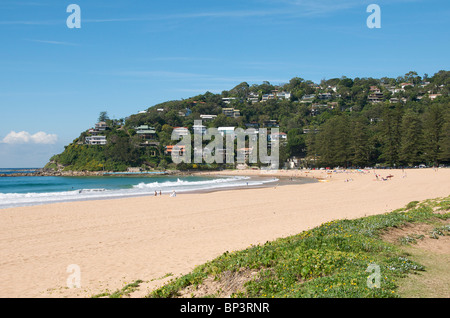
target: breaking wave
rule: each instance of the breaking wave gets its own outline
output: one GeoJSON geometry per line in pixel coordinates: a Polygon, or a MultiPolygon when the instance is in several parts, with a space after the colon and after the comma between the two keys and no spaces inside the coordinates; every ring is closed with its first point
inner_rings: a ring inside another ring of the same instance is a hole
{"type": "Polygon", "coordinates": [[[226,188],[233,188],[262,185],[266,183],[278,180],[272,178],[258,179],[252,179],[249,177],[238,176],[230,177],[216,178],[208,180],[195,181],[185,180],[179,178],[175,181],[165,181],[141,182],[126,189],[108,189],[102,188],[88,189],[76,189],[69,191],[43,192],[43,193],[32,192],[28,193],[0,193],[0,209],[22,206],[26,206],[60,202],[89,200],[98,199],[107,199],[136,196],[153,195],[155,191],[162,194],[169,194],[175,191],[178,193],[214,190],[226,188]]]}

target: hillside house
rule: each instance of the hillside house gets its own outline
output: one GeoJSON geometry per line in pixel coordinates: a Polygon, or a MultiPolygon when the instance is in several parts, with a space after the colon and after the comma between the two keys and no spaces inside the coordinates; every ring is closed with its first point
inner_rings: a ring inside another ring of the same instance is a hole
{"type": "Polygon", "coordinates": [[[278,99],[283,99],[290,100],[291,96],[291,94],[292,93],[288,92],[282,91],[284,92],[277,92],[276,95],[278,99]]]}
{"type": "Polygon", "coordinates": [[[410,87],[414,87],[414,84],[410,83],[401,83],[400,85],[402,89],[404,89],[409,86],[410,87]]]}
{"type": "Polygon", "coordinates": [[[275,95],[273,94],[266,94],[262,95],[262,97],[261,101],[264,101],[262,102],[267,101],[273,99],[275,99],[275,95]]]}
{"type": "Polygon", "coordinates": [[[107,140],[106,136],[89,136],[85,138],[85,144],[90,145],[105,145],[107,144],[107,140]]]}
{"type": "Polygon", "coordinates": [[[268,136],[268,141],[276,140],[281,141],[286,141],[287,139],[287,134],[283,132],[278,132],[280,133],[273,133],[269,135],[268,136]]]}
{"type": "Polygon", "coordinates": [[[173,152],[179,152],[177,153],[181,156],[183,156],[184,152],[186,151],[186,147],[183,145],[179,146],[177,145],[169,145],[165,147],[165,154],[168,155],[172,155],[173,152]]]}
{"type": "Polygon", "coordinates": [[[374,92],[368,96],[368,101],[372,103],[378,103],[383,101],[384,99],[384,97],[383,93],[379,92],[374,92]]]}
{"type": "Polygon", "coordinates": [[[173,131],[179,136],[185,136],[189,135],[189,131],[187,127],[174,127],[173,131]]]}
{"type": "Polygon", "coordinates": [[[226,136],[228,135],[235,136],[234,132],[235,128],[236,127],[218,127],[218,130],[222,136],[226,136]]]}
{"type": "Polygon", "coordinates": [[[107,122],[100,122],[96,124],[95,125],[95,129],[98,131],[105,131],[108,127],[106,123],[107,122]]]}
{"type": "Polygon", "coordinates": [[[279,126],[278,122],[275,120],[267,120],[269,121],[264,121],[263,126],[266,128],[278,128],[279,126]]]}
{"type": "Polygon", "coordinates": [[[146,140],[151,140],[156,138],[156,131],[154,127],[150,127],[147,125],[142,125],[134,128],[136,132],[136,133],[141,139],[146,140]]]}
{"type": "Polygon", "coordinates": [[[223,100],[222,101],[226,104],[230,104],[233,100],[237,100],[237,98],[233,97],[225,97],[221,99],[223,100]]]}
{"type": "Polygon", "coordinates": [[[327,100],[332,98],[332,94],[330,93],[319,93],[318,96],[319,99],[323,100],[327,100]]]}
{"type": "Polygon", "coordinates": [[[247,101],[251,102],[252,104],[258,102],[259,102],[259,95],[253,92],[250,92],[248,96],[247,101]]]}
{"type": "Polygon", "coordinates": [[[255,129],[259,128],[259,124],[257,122],[253,121],[254,122],[246,123],[245,124],[246,128],[255,128],[255,129]]]}
{"type": "Polygon", "coordinates": [[[200,115],[200,117],[201,119],[206,121],[213,120],[218,116],[216,115],[211,115],[204,114],[200,115]]]}
{"type": "Polygon", "coordinates": [[[316,97],[316,95],[314,94],[306,94],[308,95],[303,95],[301,99],[301,103],[308,103],[313,101],[316,97]]]}
{"type": "Polygon", "coordinates": [[[224,115],[228,117],[235,118],[240,117],[240,111],[233,108],[223,108],[222,111],[224,115]]]}

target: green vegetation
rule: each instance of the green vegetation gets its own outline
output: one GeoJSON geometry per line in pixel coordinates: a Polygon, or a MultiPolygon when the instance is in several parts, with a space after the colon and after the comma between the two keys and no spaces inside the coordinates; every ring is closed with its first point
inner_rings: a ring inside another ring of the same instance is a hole
{"type": "Polygon", "coordinates": [[[101,112],[98,120],[106,122],[108,129],[100,133],[107,138],[107,145],[86,145],[86,138],[91,136],[93,132],[85,131],[60,154],[53,157],[45,168],[52,169],[99,171],[103,170],[122,171],[128,167],[141,167],[145,169],[203,169],[228,168],[224,165],[190,164],[174,165],[171,156],[165,153],[165,147],[177,143],[170,138],[174,127],[186,127],[191,131],[195,120],[199,120],[201,115],[217,115],[212,119],[202,121],[206,127],[234,126],[246,129],[250,124],[257,128],[270,127],[269,121],[275,121],[281,132],[287,133],[287,142],[282,144],[280,151],[282,162],[293,156],[303,159],[301,165],[307,167],[324,167],[405,166],[450,164],[450,71],[440,71],[430,78],[426,73],[422,78],[414,71],[397,78],[348,78],[344,77],[324,80],[319,84],[297,77],[292,79],[286,84],[276,86],[266,82],[250,85],[244,82],[229,90],[216,95],[209,92],[183,100],[166,102],[151,107],[146,111],[118,120],[110,120],[106,112],[101,112]],[[148,140],[138,135],[135,128],[142,125],[152,127],[156,133],[148,140]],[[227,117],[223,112],[224,107],[239,109],[240,117],[227,117]],[[289,99],[277,98],[276,92],[290,92],[289,99]],[[226,101],[222,98],[233,98],[226,101]]]}
{"type": "Polygon", "coordinates": [[[406,209],[410,209],[415,207],[419,202],[420,201],[413,201],[409,202],[406,206],[406,209]]]}
{"type": "Polygon", "coordinates": [[[107,292],[92,296],[92,298],[99,298],[103,297],[114,298],[121,298],[135,291],[143,281],[141,280],[136,280],[135,282],[128,284],[121,289],[114,292],[113,293],[107,292]]]}
{"type": "MultiPolygon", "coordinates": [[[[172,280],[164,286],[152,292],[146,297],[159,298],[177,297],[187,286],[193,290],[202,285],[209,276],[218,280],[227,272],[237,273],[247,270],[257,271],[258,275],[245,283],[243,290],[234,292],[233,297],[279,298],[286,297],[303,298],[326,297],[350,298],[355,297],[385,298],[398,297],[399,282],[409,274],[427,270],[426,268],[412,260],[409,254],[402,249],[402,245],[389,243],[381,237],[390,230],[407,225],[423,223],[432,225],[438,224],[429,235],[437,237],[449,234],[448,222],[443,227],[442,223],[450,218],[448,210],[450,203],[450,196],[408,205],[409,206],[389,213],[352,220],[339,220],[325,223],[318,227],[298,234],[261,245],[252,246],[242,251],[228,252],[213,260],[197,267],[191,273],[172,280]],[[368,281],[372,282],[371,272],[366,270],[373,264],[379,266],[381,277],[378,286],[369,287],[368,281]],[[439,210],[446,213],[434,213],[439,210]]],[[[402,244],[410,244],[423,238],[421,235],[402,240],[402,244]]]]}
{"type": "Polygon", "coordinates": [[[443,225],[445,226],[436,227],[431,231],[430,236],[431,238],[438,239],[440,235],[441,236],[444,236],[449,234],[450,232],[450,225],[443,225]]]}

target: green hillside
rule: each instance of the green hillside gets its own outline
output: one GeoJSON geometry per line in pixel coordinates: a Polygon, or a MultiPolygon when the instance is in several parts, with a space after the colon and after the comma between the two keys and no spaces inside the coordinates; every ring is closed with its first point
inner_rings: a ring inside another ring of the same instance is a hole
{"type": "Polygon", "coordinates": [[[440,71],[431,77],[425,74],[422,78],[415,71],[396,78],[334,78],[316,83],[297,77],[282,85],[273,85],[268,82],[251,85],[245,82],[219,94],[207,93],[183,100],[171,101],[152,106],[146,111],[118,120],[110,120],[105,112],[101,114],[98,121],[106,123],[106,127],[88,129],[65,148],[64,152],[51,158],[45,168],[53,170],[99,171],[123,171],[132,166],[146,170],[157,169],[214,169],[228,166],[220,164],[174,164],[165,146],[177,144],[170,138],[174,127],[187,127],[192,134],[193,121],[201,119],[206,128],[216,127],[267,128],[276,127],[288,137],[280,146],[280,166],[290,158],[297,158],[297,166],[320,167],[406,166],[450,164],[450,71],[440,71]]]}

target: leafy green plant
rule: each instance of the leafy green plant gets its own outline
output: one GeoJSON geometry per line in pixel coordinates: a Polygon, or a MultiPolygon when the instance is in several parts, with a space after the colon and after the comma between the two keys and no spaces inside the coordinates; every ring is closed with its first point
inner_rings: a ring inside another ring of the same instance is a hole
{"type": "Polygon", "coordinates": [[[415,207],[416,207],[419,202],[420,201],[412,201],[410,202],[406,205],[406,209],[411,209],[415,207]]]}
{"type": "Polygon", "coordinates": [[[412,234],[413,235],[408,235],[404,237],[400,237],[399,240],[399,242],[403,245],[416,244],[418,239],[419,240],[420,240],[424,238],[424,235],[420,235],[412,234]]]}
{"type": "Polygon", "coordinates": [[[444,236],[449,234],[450,232],[450,225],[444,225],[446,226],[436,227],[431,231],[430,232],[430,237],[436,239],[437,239],[441,236],[444,236]]]}
{"type": "Polygon", "coordinates": [[[92,298],[99,298],[103,297],[116,298],[121,298],[125,295],[128,295],[136,290],[143,281],[141,280],[136,280],[135,282],[128,284],[121,289],[114,292],[113,293],[105,292],[92,296],[92,298]]]}

